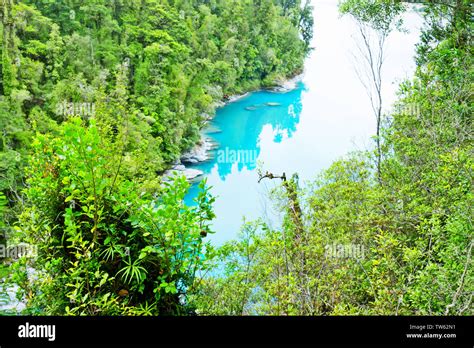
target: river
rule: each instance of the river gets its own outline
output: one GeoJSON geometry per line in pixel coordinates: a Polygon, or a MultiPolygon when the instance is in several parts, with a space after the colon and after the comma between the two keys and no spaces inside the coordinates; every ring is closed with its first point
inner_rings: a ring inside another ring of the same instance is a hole
{"type": "MultiPolygon", "coordinates": [[[[261,217],[274,227],[278,227],[280,219],[268,198],[268,191],[277,184],[280,180],[264,180],[259,185],[257,167],[278,174],[285,172],[287,176],[298,172],[300,185],[304,185],[335,160],[351,151],[372,148],[376,124],[366,92],[356,74],[353,54],[357,54],[357,26],[351,18],[338,16],[337,0],[317,0],[312,2],[314,7],[314,32],[312,44],[313,50],[306,60],[302,80],[296,88],[286,93],[259,91],[250,94],[219,109],[205,135],[215,140],[219,145],[211,161],[201,163],[192,167],[203,171],[208,183],[212,188],[212,194],[217,197],[214,207],[216,216],[212,226],[215,233],[208,237],[217,245],[236,237],[244,218],[251,220],[261,217]]],[[[398,83],[412,75],[415,67],[414,56],[422,19],[416,12],[410,11],[403,16],[408,33],[393,32],[386,43],[386,58],[383,69],[383,100],[385,111],[389,111],[396,98],[398,83]]],[[[198,189],[194,184],[185,200],[190,205],[198,189]]]]}

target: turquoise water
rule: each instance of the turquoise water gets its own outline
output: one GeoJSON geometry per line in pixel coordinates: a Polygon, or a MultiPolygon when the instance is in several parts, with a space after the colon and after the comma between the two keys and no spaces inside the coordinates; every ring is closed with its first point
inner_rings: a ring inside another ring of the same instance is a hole
{"type": "MultiPolygon", "coordinates": [[[[217,110],[216,115],[205,135],[210,137],[218,143],[218,148],[212,152],[213,159],[191,167],[203,171],[208,183],[212,188],[212,194],[216,196],[215,210],[217,217],[213,227],[218,233],[212,236],[213,240],[220,242],[226,240],[228,236],[235,236],[241,224],[243,215],[252,219],[261,216],[263,204],[266,199],[264,193],[266,186],[258,183],[258,176],[257,169],[258,165],[267,170],[265,154],[272,153],[278,157],[278,145],[283,143],[296,133],[302,108],[301,97],[305,87],[303,83],[299,83],[296,89],[286,93],[263,91],[255,92],[217,110]]],[[[197,194],[197,185],[193,185],[186,199],[186,204],[192,204],[192,200],[197,194]]]]}
{"type": "MultiPolygon", "coordinates": [[[[263,180],[259,185],[257,170],[258,166],[275,174],[286,173],[287,177],[297,172],[302,187],[335,160],[354,150],[365,150],[373,147],[372,136],[375,132],[375,121],[366,92],[357,77],[353,53],[357,53],[357,25],[348,18],[339,16],[335,0],[313,1],[315,24],[313,43],[314,50],[306,60],[302,82],[293,90],[287,93],[274,93],[267,91],[255,92],[218,110],[207,132],[219,145],[213,160],[193,166],[204,172],[213,195],[217,197],[214,207],[216,218],[213,222],[213,229],[216,233],[208,237],[216,244],[235,238],[242,224],[244,215],[248,221],[261,217],[275,227],[279,225],[280,217],[268,198],[268,191],[280,182],[276,180],[263,180]]],[[[394,33],[388,38],[383,80],[384,111],[389,111],[396,97],[398,82],[412,75],[415,64],[413,60],[414,48],[419,36],[419,27],[422,21],[415,13],[407,13],[404,19],[410,34],[394,33]]],[[[192,204],[192,199],[196,194],[197,187],[193,186],[186,199],[187,204],[192,204]]]]}

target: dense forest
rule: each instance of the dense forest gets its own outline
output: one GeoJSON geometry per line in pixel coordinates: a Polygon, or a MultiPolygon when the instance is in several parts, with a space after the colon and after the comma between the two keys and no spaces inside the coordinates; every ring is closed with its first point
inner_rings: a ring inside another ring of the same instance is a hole
{"type": "MultiPolygon", "coordinates": [[[[18,297],[27,304],[24,314],[55,315],[382,315],[473,315],[474,280],[472,254],[473,239],[472,142],[472,5],[469,0],[434,1],[423,4],[424,27],[417,49],[415,76],[400,85],[397,110],[378,119],[375,150],[348,154],[319,175],[309,187],[300,187],[296,175],[279,178],[269,172],[261,176],[280,181],[271,198],[284,216],[283,225],[276,229],[259,220],[243,224],[240,238],[216,249],[207,239],[214,214],[212,189],[203,181],[194,207],[183,203],[190,184],[180,175],[167,182],[161,175],[200,139],[200,131],[229,95],[274,86],[302,71],[314,29],[310,2],[295,0],[64,0],[3,0],[1,10],[1,50],[0,121],[2,132],[0,155],[0,207],[3,244],[27,243],[38,247],[36,258],[3,259],[0,275],[6,283],[19,285],[18,297]],[[363,245],[363,257],[342,258],[328,257],[331,245],[363,245]]],[[[388,29],[407,8],[405,3],[386,0],[341,0],[340,12],[380,30],[388,29]]]]}

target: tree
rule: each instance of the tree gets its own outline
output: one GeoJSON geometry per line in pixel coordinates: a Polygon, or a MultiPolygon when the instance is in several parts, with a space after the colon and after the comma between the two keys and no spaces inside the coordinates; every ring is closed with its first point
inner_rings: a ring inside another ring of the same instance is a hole
{"type": "Polygon", "coordinates": [[[357,45],[361,59],[356,58],[362,67],[356,68],[356,72],[369,97],[373,113],[376,119],[376,138],[377,168],[379,179],[381,175],[381,166],[380,168],[382,154],[381,143],[381,132],[383,103],[382,96],[382,71],[384,59],[384,53],[386,40],[392,30],[401,28],[401,23],[400,15],[405,9],[402,3],[394,1],[384,0],[346,0],[339,3],[339,10],[344,15],[348,14],[354,18],[357,22],[362,43],[357,45]]]}

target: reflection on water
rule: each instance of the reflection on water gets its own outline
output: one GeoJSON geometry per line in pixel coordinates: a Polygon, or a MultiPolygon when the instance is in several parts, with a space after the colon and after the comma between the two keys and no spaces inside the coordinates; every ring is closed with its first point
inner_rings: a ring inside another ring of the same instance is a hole
{"type": "Polygon", "coordinates": [[[206,135],[218,142],[218,149],[214,150],[212,154],[214,160],[194,166],[208,174],[216,170],[221,180],[225,181],[227,176],[234,171],[240,172],[244,169],[251,171],[255,169],[261,152],[260,141],[264,127],[271,127],[272,142],[279,143],[284,139],[291,137],[296,130],[301,110],[301,94],[303,90],[303,84],[300,84],[297,89],[287,93],[277,93],[265,91],[256,92],[236,102],[229,104],[223,108],[219,109],[206,135]]]}

